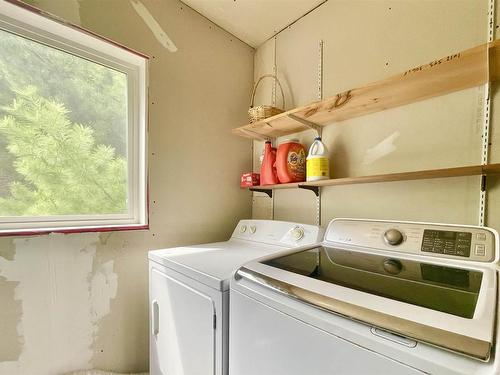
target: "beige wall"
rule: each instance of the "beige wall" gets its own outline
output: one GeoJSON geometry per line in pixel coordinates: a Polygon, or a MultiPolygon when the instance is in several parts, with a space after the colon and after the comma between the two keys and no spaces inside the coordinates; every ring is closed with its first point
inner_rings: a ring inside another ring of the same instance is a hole
{"type": "MultiPolygon", "coordinates": [[[[254,78],[271,71],[276,58],[279,77],[286,88],[287,109],[317,100],[318,42],[324,40],[324,97],[396,74],[433,60],[487,42],[487,0],[377,1],[330,0],[257,49],[255,56],[254,78]]],[[[483,88],[473,88],[331,125],[323,130],[323,139],[329,148],[333,178],[480,164],[483,88]]],[[[376,218],[478,224],[479,177],[457,178],[330,187],[322,188],[322,224],[326,225],[333,217],[376,218]]],[[[273,201],[256,192],[253,199],[253,217],[271,217],[274,203],[274,219],[314,223],[316,214],[315,196],[311,192],[294,190],[275,190],[273,201]]],[[[500,190],[497,179],[488,178],[489,196],[488,224],[500,230],[500,190]]],[[[500,157],[496,143],[500,136],[495,127],[500,125],[500,111],[493,106],[492,162],[500,162],[500,157]]],[[[296,136],[309,147],[315,132],[308,131],[296,136]]],[[[268,102],[271,87],[269,83],[259,94],[259,102],[268,102]]],[[[258,156],[262,148],[262,142],[254,142],[254,169],[258,168],[258,156]]],[[[494,95],[494,101],[500,109],[500,95],[494,95]]]]}
{"type": "Polygon", "coordinates": [[[149,231],[0,238],[0,375],[38,375],[59,374],[84,368],[99,368],[122,372],[144,371],[148,366],[148,295],[147,250],[152,249],[227,239],[238,220],[251,216],[251,198],[249,193],[238,188],[239,173],[250,168],[251,142],[231,136],[230,129],[240,123],[244,123],[253,72],[253,50],[176,0],[141,0],[178,48],[174,54],[162,46],[127,0],[34,0],[29,2],[57,15],[150,56],[149,121],[150,212],[151,229],[149,231]]]}

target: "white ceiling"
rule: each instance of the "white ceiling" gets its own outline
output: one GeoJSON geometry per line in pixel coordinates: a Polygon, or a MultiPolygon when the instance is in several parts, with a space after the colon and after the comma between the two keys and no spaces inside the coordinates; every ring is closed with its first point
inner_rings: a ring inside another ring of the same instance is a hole
{"type": "Polygon", "coordinates": [[[326,0],[181,0],[186,4],[215,23],[251,46],[255,48],[306,13],[325,1],[326,0]]]}

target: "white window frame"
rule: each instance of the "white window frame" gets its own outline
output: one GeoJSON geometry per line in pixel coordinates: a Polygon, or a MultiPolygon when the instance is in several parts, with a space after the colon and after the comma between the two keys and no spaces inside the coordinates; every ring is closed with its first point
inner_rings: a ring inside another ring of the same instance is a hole
{"type": "Polygon", "coordinates": [[[56,20],[29,6],[20,6],[4,0],[0,0],[0,29],[4,30],[105,66],[126,74],[128,85],[128,123],[127,146],[128,181],[128,214],[64,215],[28,217],[0,217],[0,235],[26,233],[55,232],[71,232],[140,229],[148,229],[147,182],[147,107],[148,57],[128,49],[77,27],[56,20]]]}

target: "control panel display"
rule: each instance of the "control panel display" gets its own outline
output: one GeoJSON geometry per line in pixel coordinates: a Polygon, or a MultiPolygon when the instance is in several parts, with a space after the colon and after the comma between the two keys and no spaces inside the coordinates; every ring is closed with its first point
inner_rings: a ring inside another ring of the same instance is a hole
{"type": "Polygon", "coordinates": [[[458,232],[450,231],[430,230],[424,230],[422,243],[421,247],[421,251],[442,254],[466,257],[470,256],[472,233],[468,232],[458,232]]]}

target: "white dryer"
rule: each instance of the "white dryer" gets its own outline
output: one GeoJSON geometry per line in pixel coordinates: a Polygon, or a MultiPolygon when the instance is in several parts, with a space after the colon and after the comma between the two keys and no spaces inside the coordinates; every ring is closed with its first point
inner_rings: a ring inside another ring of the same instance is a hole
{"type": "Polygon", "coordinates": [[[150,308],[151,313],[150,326],[150,375],[227,375],[228,357],[229,279],[236,268],[250,260],[292,248],[321,242],[323,231],[315,226],[288,222],[257,220],[241,220],[228,241],[150,251],[149,256],[150,308]]]}
{"type": "Polygon", "coordinates": [[[382,374],[386,375],[447,374],[500,374],[498,259],[499,255],[497,231],[483,227],[372,220],[338,219],[330,223],[321,246],[287,251],[250,262],[237,270],[231,282],[230,315],[230,359],[229,370],[231,375],[304,375],[382,374]]]}

